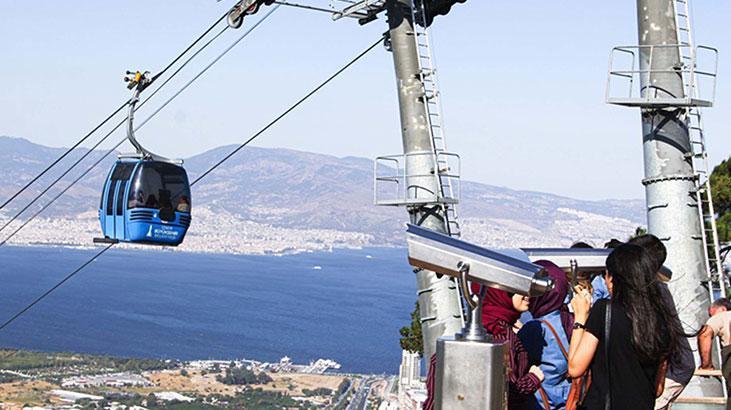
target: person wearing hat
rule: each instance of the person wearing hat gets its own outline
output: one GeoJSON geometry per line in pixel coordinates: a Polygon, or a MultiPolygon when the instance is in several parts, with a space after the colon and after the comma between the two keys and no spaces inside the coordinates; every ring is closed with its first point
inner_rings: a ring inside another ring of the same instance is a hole
{"type": "MultiPolygon", "coordinates": [[[[679,352],[669,358],[663,393],[656,401],[654,409],[668,409],[680,395],[692,378],[695,368],[695,364],[688,338],[683,338],[679,352]]],[[[667,305],[672,307],[672,312],[675,320],[680,323],[674,301],[666,283],[672,278],[672,271],[663,265],[667,256],[667,250],[663,243],[655,235],[647,234],[630,239],[629,243],[639,246],[652,258],[656,267],[657,276],[660,281],[661,296],[665,301],[667,305]]]]}

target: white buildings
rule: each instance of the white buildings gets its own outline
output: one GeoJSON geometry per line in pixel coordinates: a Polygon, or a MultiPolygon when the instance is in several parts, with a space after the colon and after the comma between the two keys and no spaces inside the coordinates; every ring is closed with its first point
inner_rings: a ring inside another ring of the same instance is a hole
{"type": "Polygon", "coordinates": [[[127,386],[140,387],[145,387],[153,385],[149,380],[140,375],[129,373],[115,373],[113,374],[107,374],[87,376],[79,376],[67,378],[63,380],[61,386],[64,388],[69,388],[100,387],[104,386],[111,387],[123,387],[127,386]]]}
{"type": "Polygon", "coordinates": [[[170,391],[165,391],[163,392],[155,392],[154,394],[157,399],[165,401],[193,402],[196,399],[189,397],[185,396],[179,393],[170,391]]]}
{"type": "Polygon", "coordinates": [[[423,385],[421,382],[421,370],[420,366],[421,362],[421,356],[417,353],[412,353],[402,349],[402,361],[399,370],[399,392],[403,388],[417,388],[423,385]]]}
{"type": "Polygon", "coordinates": [[[404,350],[402,353],[402,361],[399,370],[398,392],[399,408],[409,410],[420,410],[427,397],[425,386],[421,379],[421,359],[418,353],[412,353],[404,350]]]}

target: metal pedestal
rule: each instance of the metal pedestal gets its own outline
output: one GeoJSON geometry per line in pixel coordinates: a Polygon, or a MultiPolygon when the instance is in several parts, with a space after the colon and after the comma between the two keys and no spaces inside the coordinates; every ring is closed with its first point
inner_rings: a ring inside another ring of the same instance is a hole
{"type": "Polygon", "coordinates": [[[442,337],[437,342],[437,351],[435,405],[435,409],[449,410],[453,409],[498,410],[506,409],[508,392],[505,361],[509,351],[506,343],[481,342],[457,340],[453,337],[442,337]]]}

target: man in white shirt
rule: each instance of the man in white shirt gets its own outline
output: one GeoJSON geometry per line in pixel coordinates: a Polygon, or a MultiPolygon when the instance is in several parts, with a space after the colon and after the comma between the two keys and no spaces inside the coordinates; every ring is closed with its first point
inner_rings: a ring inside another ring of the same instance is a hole
{"type": "MultiPolygon", "coordinates": [[[[701,361],[700,369],[713,369],[712,357],[712,344],[714,336],[719,336],[721,340],[722,352],[722,374],[726,381],[727,392],[731,393],[731,301],[726,298],[721,298],[712,303],[708,311],[710,317],[702,329],[698,339],[698,343],[701,361]]],[[[731,398],[727,402],[727,409],[731,408],[731,398]]]]}

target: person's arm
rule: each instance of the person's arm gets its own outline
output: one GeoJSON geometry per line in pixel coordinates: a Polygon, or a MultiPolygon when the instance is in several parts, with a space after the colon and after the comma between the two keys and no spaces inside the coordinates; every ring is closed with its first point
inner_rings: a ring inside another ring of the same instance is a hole
{"type": "Polygon", "coordinates": [[[545,376],[538,366],[531,366],[530,370],[522,377],[518,378],[514,376],[513,372],[511,372],[510,381],[514,386],[516,391],[522,394],[533,394],[540,386],[545,376]]]}
{"type": "Polygon", "coordinates": [[[697,340],[701,361],[700,369],[714,369],[711,356],[712,347],[712,343],[714,335],[713,329],[710,326],[706,325],[702,328],[697,340]]]}
{"type": "MultiPolygon", "coordinates": [[[[575,328],[572,333],[569,349],[568,373],[570,377],[578,377],[585,373],[594,357],[599,341],[594,335],[582,328],[575,328]]],[[[576,294],[570,303],[574,310],[575,322],[586,326],[589,316],[589,312],[591,308],[591,296],[586,289],[576,294]]]]}
{"type": "MultiPolygon", "coordinates": [[[[534,393],[540,386],[544,378],[544,374],[539,367],[534,365],[530,366],[529,371],[521,376],[517,375],[515,370],[521,366],[517,361],[524,356],[522,355],[528,356],[527,351],[521,342],[518,335],[509,330],[507,335],[509,344],[511,351],[511,359],[514,363],[510,363],[511,370],[509,373],[509,382],[513,390],[521,394],[529,395],[534,393]]],[[[528,361],[526,364],[530,365],[530,358],[527,357],[528,361]]]]}

